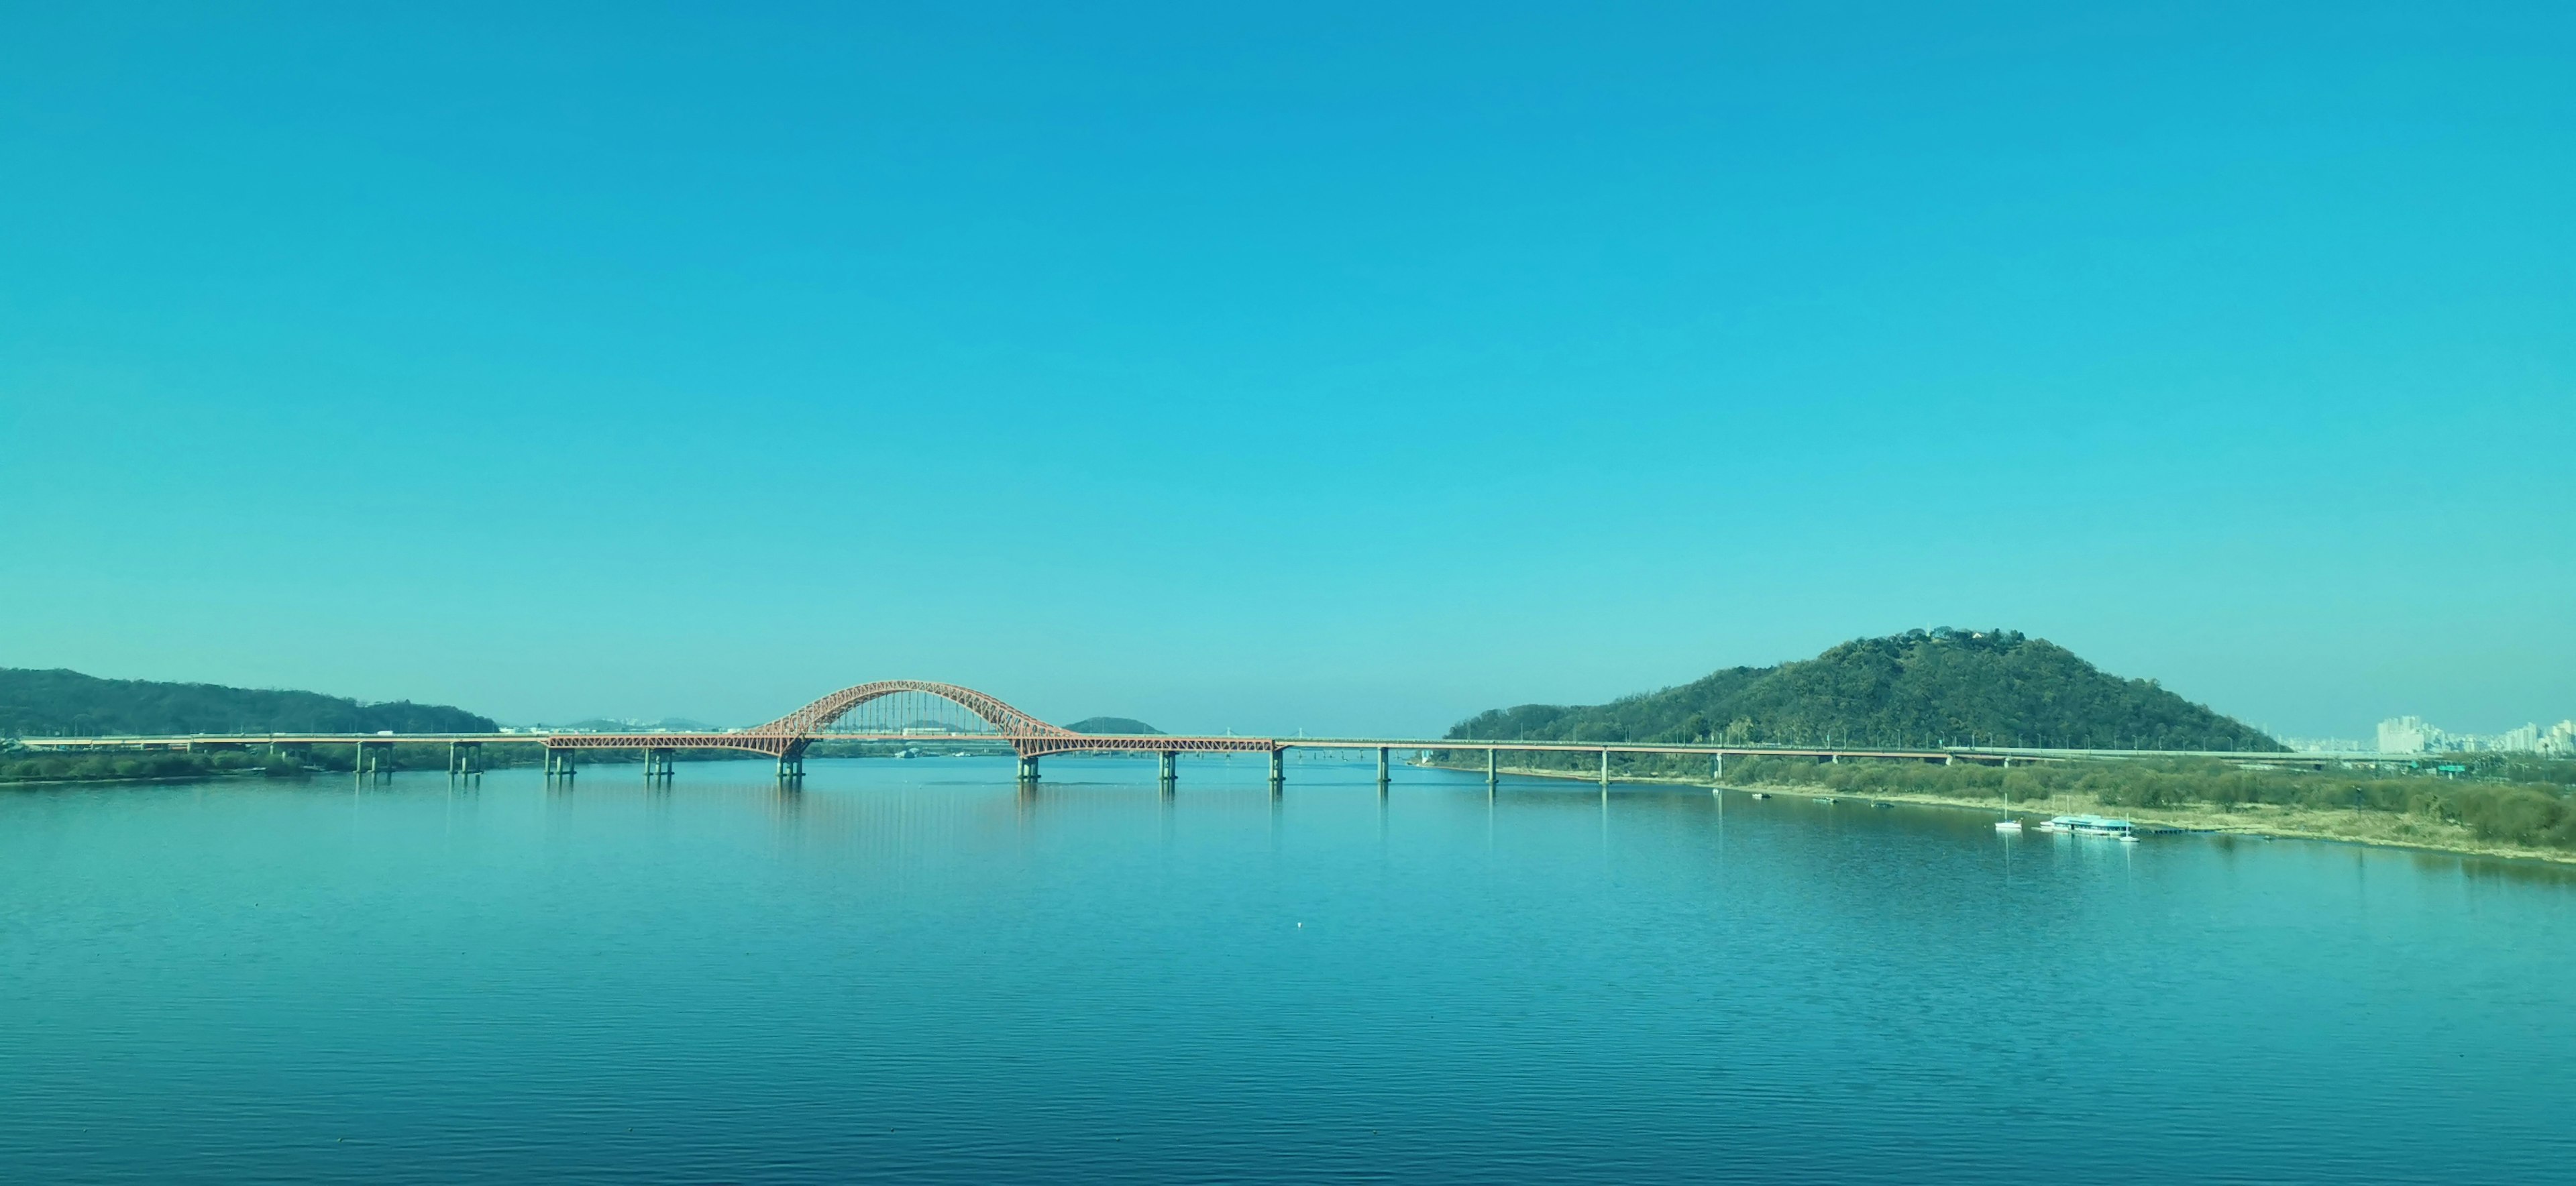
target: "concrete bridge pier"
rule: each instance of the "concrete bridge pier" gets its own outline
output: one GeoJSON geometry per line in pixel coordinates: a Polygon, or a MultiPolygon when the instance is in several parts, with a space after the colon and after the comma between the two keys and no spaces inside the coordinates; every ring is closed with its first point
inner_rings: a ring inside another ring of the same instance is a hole
{"type": "Polygon", "coordinates": [[[798,750],[781,754],[777,760],[777,777],[782,780],[801,781],[805,773],[803,766],[803,750],[798,750]]]}
{"type": "Polygon", "coordinates": [[[1167,786],[1177,783],[1177,751],[1164,750],[1159,752],[1159,781],[1167,786]]]}
{"type": "Polygon", "coordinates": [[[1270,784],[1275,794],[1284,784],[1284,749],[1273,748],[1270,752],[1270,784]]]}
{"type": "Polygon", "coordinates": [[[386,759],[391,743],[360,741],[355,746],[353,772],[362,781],[390,780],[390,763],[386,759]]]}
{"type": "Polygon", "coordinates": [[[480,742],[451,742],[449,746],[448,770],[452,779],[479,777],[484,768],[480,742]]]}
{"type": "Polygon", "coordinates": [[[574,778],[577,772],[575,759],[572,750],[549,747],[546,751],[545,764],[545,777],[549,780],[560,779],[568,781],[574,778]]]}
{"type": "Polygon", "coordinates": [[[1712,777],[1713,789],[1723,784],[1724,754],[1721,752],[1712,754],[1712,777]]]}
{"type": "Polygon", "coordinates": [[[1024,755],[1018,758],[1017,776],[1018,781],[1025,784],[1038,782],[1039,778],[1039,761],[1036,755],[1024,755]]]}
{"type": "Polygon", "coordinates": [[[1490,789],[1498,784],[1497,750],[1489,747],[1486,752],[1487,760],[1487,782],[1490,789]]]}
{"type": "Polygon", "coordinates": [[[644,777],[648,783],[657,780],[670,780],[674,775],[675,750],[664,747],[646,748],[644,777]]]}
{"type": "Polygon", "coordinates": [[[1390,783],[1389,747],[1379,746],[1376,750],[1376,767],[1377,783],[1382,790],[1390,783]]]}
{"type": "Polygon", "coordinates": [[[1599,784],[1605,794],[1610,782],[1610,770],[1611,752],[1605,748],[1599,754],[1599,784]]]}

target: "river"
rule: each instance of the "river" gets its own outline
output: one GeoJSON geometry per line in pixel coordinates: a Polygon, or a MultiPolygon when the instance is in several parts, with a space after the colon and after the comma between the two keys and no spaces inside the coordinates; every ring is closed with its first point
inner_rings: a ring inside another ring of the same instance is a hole
{"type": "Polygon", "coordinates": [[[570,791],[515,769],[457,788],[443,776],[0,790],[0,1177],[27,1182],[881,1181],[1700,1181],[2563,1180],[2576,1149],[2576,877],[2559,868],[2319,843],[2163,836],[2138,845],[2038,834],[2007,841],[1977,812],[1513,780],[1405,768],[1382,799],[1368,765],[1297,761],[1275,800],[1260,759],[1185,759],[1177,794],[1158,792],[1151,760],[1051,758],[1034,794],[1013,786],[1007,759],[815,760],[801,791],[780,791],[763,763],[684,764],[668,789],[647,789],[634,767],[588,766],[570,791]]]}

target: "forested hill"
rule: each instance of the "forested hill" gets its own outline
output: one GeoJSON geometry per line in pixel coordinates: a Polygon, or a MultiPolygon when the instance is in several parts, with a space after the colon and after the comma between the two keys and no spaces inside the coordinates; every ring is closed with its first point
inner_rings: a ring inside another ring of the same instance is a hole
{"type": "Polygon", "coordinates": [[[1925,746],[1959,744],[2184,750],[2276,751],[2284,748],[2259,731],[2165,690],[2152,680],[2124,679],[2103,672],[2064,648],[2011,631],[1943,629],[1841,643],[1812,660],[1718,671],[1693,683],[1596,706],[1531,705],[1487,711],[1452,728],[1449,738],[1482,739],[1925,746]]]}
{"type": "Polygon", "coordinates": [[[1091,735],[1158,735],[1161,731],[1141,721],[1131,718],[1112,716],[1094,716],[1064,726],[1072,732],[1091,735]]]}
{"type": "Polygon", "coordinates": [[[390,730],[400,733],[498,731],[494,720],[453,707],[401,703],[369,704],[310,692],[242,689],[206,684],[100,679],[67,670],[0,669],[0,736],[304,732],[367,733],[390,730]]]}

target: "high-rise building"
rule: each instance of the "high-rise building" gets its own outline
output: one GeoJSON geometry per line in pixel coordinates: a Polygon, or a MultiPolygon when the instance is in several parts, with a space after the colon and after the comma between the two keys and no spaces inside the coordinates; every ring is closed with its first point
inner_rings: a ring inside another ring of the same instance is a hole
{"type": "Polygon", "coordinates": [[[2380,722],[2377,728],[2378,751],[2382,753],[2422,753],[2433,749],[2441,731],[2427,727],[2419,716],[2402,716],[2380,722]]]}
{"type": "Polygon", "coordinates": [[[2566,720],[2545,729],[2533,723],[2495,735],[2451,734],[2412,715],[2382,720],[2377,729],[2379,753],[2520,752],[2576,757],[2576,719],[2566,720]]]}

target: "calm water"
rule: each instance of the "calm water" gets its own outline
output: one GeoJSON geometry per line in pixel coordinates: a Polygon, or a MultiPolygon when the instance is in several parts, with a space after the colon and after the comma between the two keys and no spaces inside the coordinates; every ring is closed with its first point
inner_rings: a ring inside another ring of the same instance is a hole
{"type": "Polygon", "coordinates": [[[817,761],[802,793],[780,793],[758,763],[684,766],[671,790],[644,790],[634,768],[591,767],[569,793],[513,770],[461,791],[431,773],[356,792],[345,782],[0,791],[0,1177],[13,1181],[900,1180],[1886,1180],[2567,1180],[2576,1144],[2576,882],[2551,870],[2327,845],[2172,838],[2137,846],[2034,835],[2006,846],[1980,814],[1650,789],[1511,782],[1490,802],[1480,781],[1406,770],[1382,803],[1366,766],[1300,765],[1275,803],[1255,761],[1186,760],[1177,797],[1157,793],[1150,762],[1050,760],[1042,790],[1021,796],[1003,760],[817,761]]]}

